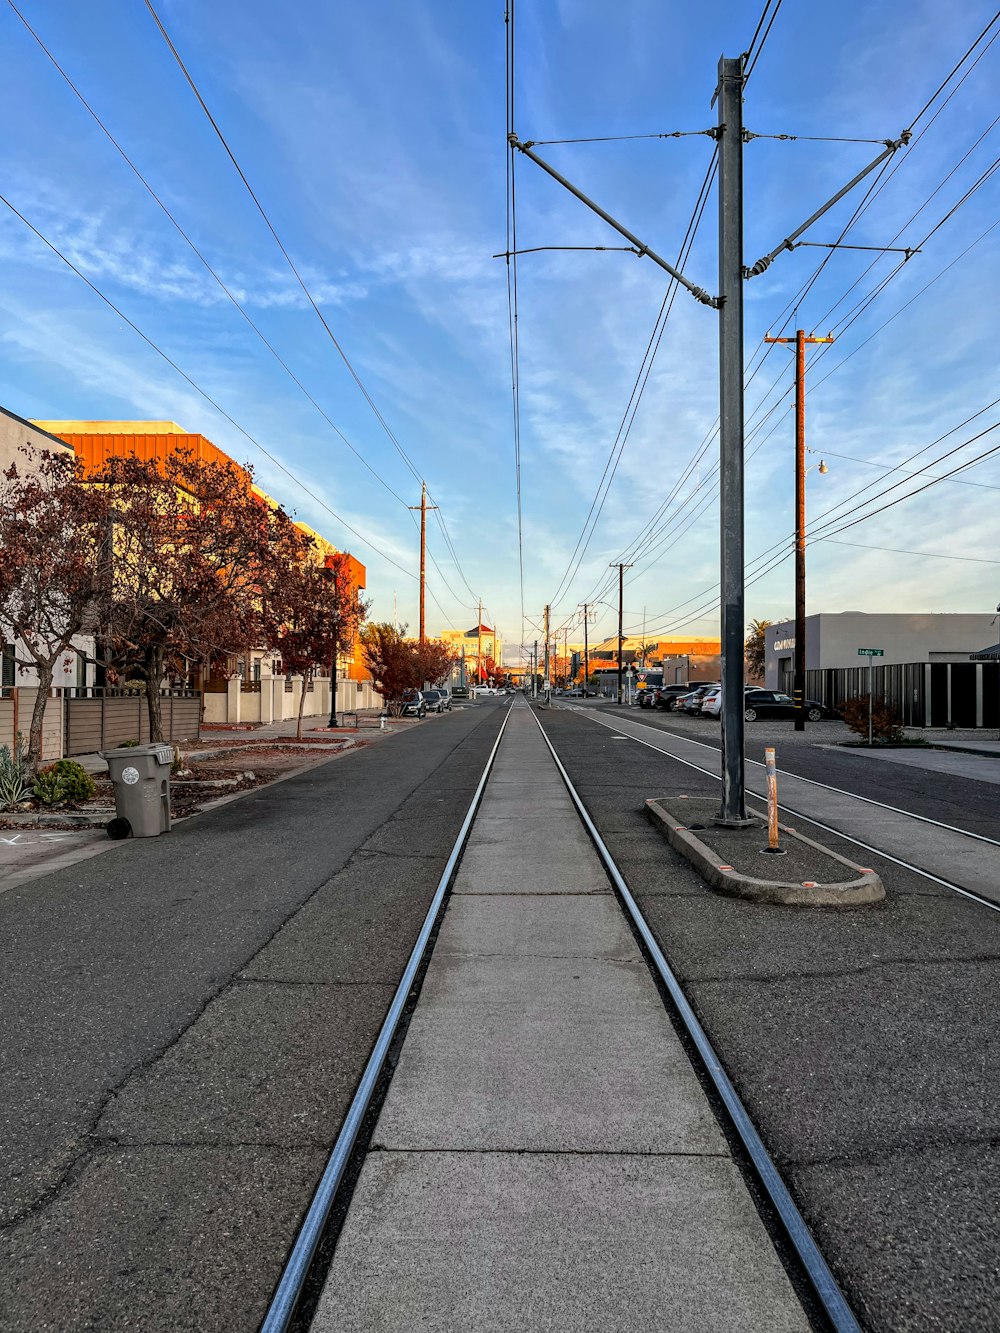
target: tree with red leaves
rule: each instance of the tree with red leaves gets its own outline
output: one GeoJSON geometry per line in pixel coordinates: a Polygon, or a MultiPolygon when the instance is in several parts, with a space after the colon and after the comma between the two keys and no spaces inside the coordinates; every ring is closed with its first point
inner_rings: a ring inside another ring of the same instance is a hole
{"type": "Polygon", "coordinates": [[[439,641],[427,640],[422,644],[405,639],[405,625],[399,629],[388,623],[369,623],[361,631],[362,655],[366,666],[371,674],[375,689],[384,698],[387,713],[394,717],[400,716],[404,691],[438,683],[447,675],[455,659],[448,649],[439,641]]]}
{"type": "Polygon", "coordinates": [[[159,690],[167,669],[181,670],[185,662],[204,662],[215,655],[245,651],[264,642],[266,625],[273,622],[269,604],[282,601],[284,582],[307,557],[310,542],[284,511],[264,500],[252,487],[252,469],[227,460],[205,462],[185,450],[161,460],[148,462],[134,457],[110,458],[102,470],[89,478],[92,488],[103,493],[107,507],[113,570],[103,639],[112,645],[112,666],[121,674],[137,676],[145,682],[151,741],[163,740],[159,690]]]}
{"type": "Polygon", "coordinates": [[[440,684],[446,679],[458,658],[442,641],[425,639],[423,643],[412,644],[415,656],[415,667],[419,674],[419,687],[425,684],[430,688],[440,684]]]}
{"type": "Polygon", "coordinates": [[[313,552],[300,564],[287,571],[282,580],[279,594],[268,604],[271,622],[266,631],[268,645],[280,651],[285,672],[290,675],[301,675],[303,682],[297,720],[296,739],[302,740],[302,722],[308,677],[316,668],[330,666],[332,690],[334,686],[337,656],[352,642],[368,605],[350,580],[348,558],[341,554],[328,555],[321,565],[313,552]]]}
{"type": "Polygon", "coordinates": [[[109,584],[106,496],[83,485],[81,465],[71,457],[46,453],[31,472],[12,464],[0,477],[0,624],[23,648],[16,660],[21,669],[33,665],[38,677],[38,689],[30,721],[27,755],[29,770],[34,772],[41,757],[44,712],[56,665],[77,636],[95,630],[106,607],[109,584]]]}

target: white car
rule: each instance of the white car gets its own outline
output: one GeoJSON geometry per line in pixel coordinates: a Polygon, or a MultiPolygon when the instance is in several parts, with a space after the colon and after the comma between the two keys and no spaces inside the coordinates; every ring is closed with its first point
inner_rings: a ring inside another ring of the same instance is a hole
{"type": "Polygon", "coordinates": [[[717,718],[720,716],[722,703],[722,694],[721,687],[716,687],[707,692],[702,701],[701,708],[701,714],[717,718]]]}

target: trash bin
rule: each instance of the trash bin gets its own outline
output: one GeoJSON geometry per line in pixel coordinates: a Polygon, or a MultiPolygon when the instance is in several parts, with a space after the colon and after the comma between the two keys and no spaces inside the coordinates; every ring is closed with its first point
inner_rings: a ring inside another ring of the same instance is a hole
{"type": "Polygon", "coordinates": [[[156,836],[170,830],[169,779],[175,752],[169,745],[155,743],[137,746],[118,748],[103,752],[114,787],[117,818],[108,824],[108,834],[113,838],[156,836]]]}

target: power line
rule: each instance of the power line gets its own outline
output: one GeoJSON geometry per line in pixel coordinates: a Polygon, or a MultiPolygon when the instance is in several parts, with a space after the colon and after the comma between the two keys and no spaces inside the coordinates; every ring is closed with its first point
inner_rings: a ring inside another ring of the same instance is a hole
{"type": "Polygon", "coordinates": [[[367,547],[408,577],[416,580],[417,576],[392,559],[371,539],[364,536],[335,511],[261,444],[259,440],[243,426],[185,371],[152,339],[146,334],[51,241],[37,228],[1,193],[0,201],[59,259],[90,288],[93,293],[121,319],[207,402],[266,457],[318,504],[367,547]]]}
{"type": "Polygon", "coordinates": [[[385,480],[333,421],[270,342],[242,304],[183,227],[104,122],[36,31],[17,7],[13,0],[7,0],[10,7],[56,70],[181,237],[260,341],[307,399],[347,447],[387,492],[405,508],[405,501],[385,480]]]}
{"type": "Polygon", "coordinates": [[[944,89],[1000,17],[1000,11],[997,11],[971,45],[913,119],[908,127],[911,131],[944,89]]]}
{"type": "Polygon", "coordinates": [[[228,142],[150,0],[143,0],[170,52],[239,176],[257,210],[282,254],[289,268],[346,367],[393,446],[415,479],[421,481],[420,473],[392,431],[335,335],[256,194],[228,142]]]}
{"type": "Polygon", "coordinates": [[[524,589],[523,522],[521,479],[521,423],[520,418],[517,262],[516,155],[511,138],[515,131],[515,0],[508,0],[505,16],[506,33],[505,38],[506,115],[508,145],[506,163],[506,275],[512,399],[512,421],[514,452],[521,632],[523,638],[525,617],[524,589]]]}

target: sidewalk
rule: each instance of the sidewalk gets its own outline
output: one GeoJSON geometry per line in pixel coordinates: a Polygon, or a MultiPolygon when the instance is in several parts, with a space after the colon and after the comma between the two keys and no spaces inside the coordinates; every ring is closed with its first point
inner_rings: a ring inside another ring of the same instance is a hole
{"type": "MultiPolygon", "coordinates": [[[[297,719],[286,719],[268,724],[229,728],[203,728],[198,742],[191,749],[186,745],[179,746],[188,759],[193,760],[216,754],[221,743],[225,743],[224,748],[229,748],[232,741],[239,741],[248,746],[254,746],[273,739],[294,740],[297,729],[297,719]]],[[[303,739],[322,730],[322,740],[336,741],[341,729],[327,731],[328,713],[305,715],[302,720],[303,739]]],[[[100,753],[73,756],[91,775],[107,772],[107,764],[100,753]]],[[[369,724],[363,729],[368,739],[379,731],[377,721],[380,709],[358,710],[358,719],[369,719],[369,724]]],[[[349,737],[358,734],[353,727],[346,727],[343,732],[349,737]]],[[[309,744],[317,744],[314,738],[309,744]]]]}
{"type": "Polygon", "coordinates": [[[348,1212],[312,1327],[318,1333],[371,1330],[628,1330],[806,1330],[809,1326],[608,883],[527,707],[517,701],[470,838],[409,1031],[348,1212]]]}

